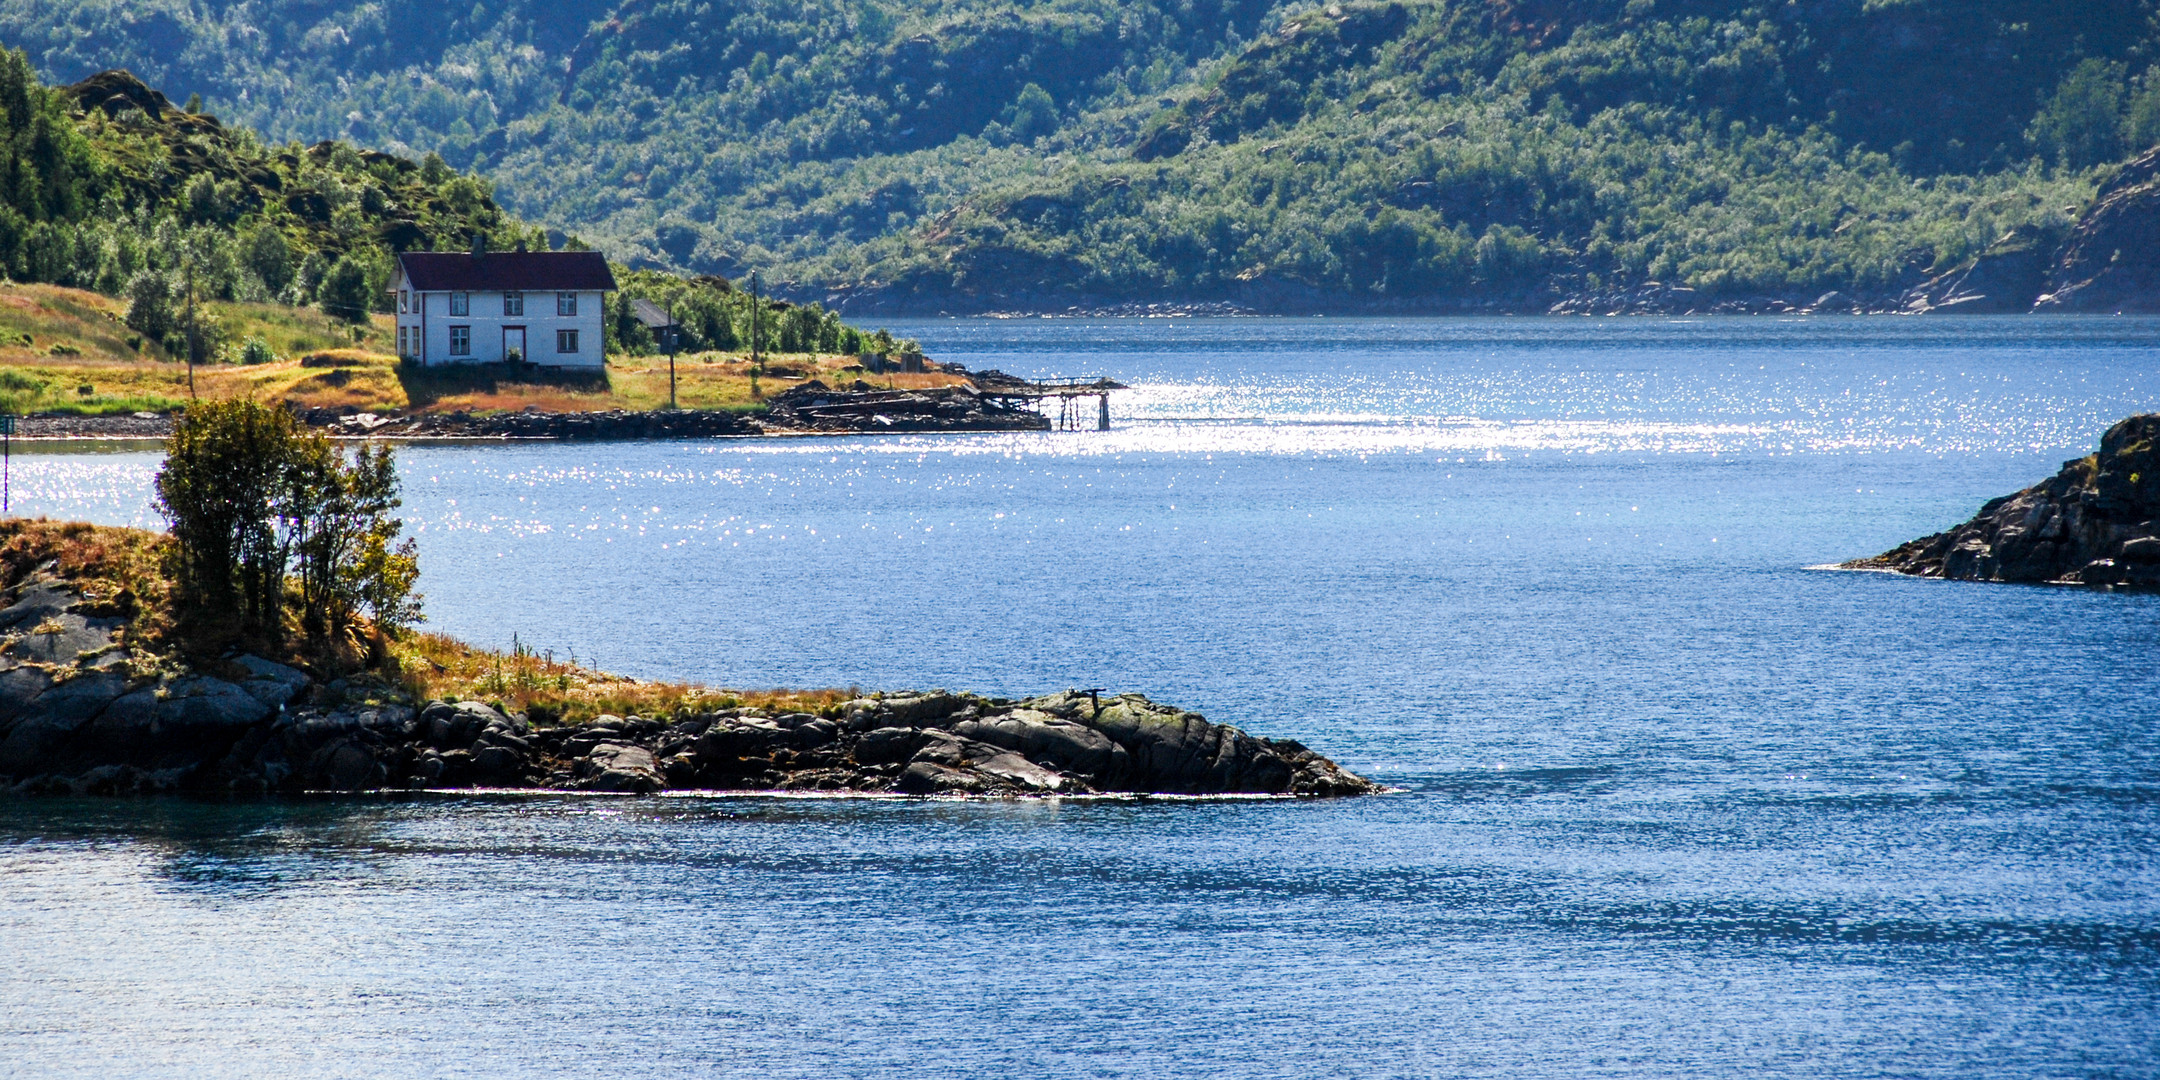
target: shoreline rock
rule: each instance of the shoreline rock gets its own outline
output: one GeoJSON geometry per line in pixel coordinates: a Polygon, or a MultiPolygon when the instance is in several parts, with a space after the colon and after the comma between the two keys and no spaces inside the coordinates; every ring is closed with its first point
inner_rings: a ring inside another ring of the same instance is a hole
{"type": "Polygon", "coordinates": [[[663,718],[603,716],[577,725],[551,726],[474,701],[411,703],[377,679],[323,682],[300,669],[248,654],[196,668],[141,653],[125,642],[125,626],[46,568],[6,592],[0,612],[0,791],[21,795],[183,794],[216,797],[474,787],[646,794],[669,790],[780,791],[1005,797],[1105,794],[1347,796],[1385,790],[1291,740],[1263,739],[1136,694],[1099,697],[1074,690],[1018,701],[936,691],[861,697],[815,714],[729,708],[663,718]]]}
{"type": "Polygon", "coordinates": [[[1840,564],[1844,569],[1885,570],[1916,576],[1964,580],[2100,585],[2160,586],[2160,413],[2128,417],[2108,429],[2094,455],[2065,462],[2056,476],[2024,490],[1988,501],[1972,519],[1950,530],[1914,540],[1880,555],[1840,564]]]}
{"type": "MultiPolygon", "coordinates": [[[[465,412],[383,415],[351,409],[312,408],[296,411],[300,421],[334,436],[404,439],[521,439],[567,441],[613,441],[833,434],[1015,432],[1050,430],[1048,417],[986,398],[969,386],[891,392],[860,382],[849,388],[832,388],[812,379],[772,398],[763,413],[687,409],[639,411],[552,412],[531,408],[520,412],[481,414],[465,412]]],[[[172,432],[171,415],[136,414],[99,417],[47,415],[24,417],[18,423],[18,439],[163,439],[172,432]]]]}

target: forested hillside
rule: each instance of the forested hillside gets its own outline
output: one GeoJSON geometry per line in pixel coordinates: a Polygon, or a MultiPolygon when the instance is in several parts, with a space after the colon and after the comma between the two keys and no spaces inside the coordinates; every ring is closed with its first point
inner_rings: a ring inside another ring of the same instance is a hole
{"type": "Polygon", "coordinates": [[[499,243],[547,240],[494,206],[485,182],[453,171],[434,155],[419,163],[336,143],[267,145],[253,133],[174,106],[161,94],[125,73],[105,73],[61,89],[42,86],[21,52],[0,49],[0,265],[9,280],[77,287],[126,298],[130,347],[156,357],[184,354],[183,330],[195,334],[196,355],[213,360],[243,345],[222,339],[215,319],[203,313],[183,324],[182,310],[196,301],[251,301],[314,306],[356,323],[384,304],[393,251],[492,236],[499,243]]]}
{"type": "Polygon", "coordinates": [[[635,263],[733,275],[757,268],[793,293],[868,310],[1061,309],[1133,301],[1231,301],[1270,310],[1532,308],[1659,283],[1744,309],[1841,290],[1878,307],[2009,237],[2030,250],[2054,251],[2116,164],[2160,139],[2160,59],[2151,0],[1481,0],[1279,5],[1247,0],[630,0],[614,3],[479,0],[467,10],[404,0],[82,3],[0,0],[0,42],[22,48],[54,80],[120,64],[279,139],[349,138],[413,156],[432,151],[490,178],[503,205],[635,263]]]}

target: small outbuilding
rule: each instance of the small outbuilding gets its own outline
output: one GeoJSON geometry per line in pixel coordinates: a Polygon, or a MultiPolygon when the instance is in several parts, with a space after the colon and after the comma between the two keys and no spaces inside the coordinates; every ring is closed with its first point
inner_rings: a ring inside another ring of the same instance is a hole
{"type": "Polygon", "coordinates": [[[470,253],[408,252],[398,256],[398,268],[391,284],[397,311],[397,344],[400,357],[426,365],[524,361],[545,367],[601,369],[604,365],[604,296],[618,287],[604,256],[592,251],[532,252],[488,252],[482,247],[470,253]]]}

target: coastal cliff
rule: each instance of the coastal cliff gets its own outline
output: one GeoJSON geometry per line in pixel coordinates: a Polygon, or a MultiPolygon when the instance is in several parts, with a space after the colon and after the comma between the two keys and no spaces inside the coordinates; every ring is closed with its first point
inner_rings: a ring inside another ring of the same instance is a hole
{"type": "Polygon", "coordinates": [[[1887,570],[1911,575],[1966,580],[2160,586],[2160,414],[2144,414],[2120,421],[2103,434],[2097,454],[2068,461],[2054,477],[2021,491],[1991,500],[1970,520],[1950,530],[1914,540],[1880,555],[1843,564],[1846,569],[1887,570]]]}
{"type": "MultiPolygon", "coordinates": [[[[0,531],[0,748],[0,793],[109,795],[175,793],[227,796],[392,789],[515,788],[640,794],[667,790],[796,791],[993,796],[1124,794],[1340,796],[1383,790],[1294,741],[1263,739],[1136,694],[1105,696],[1073,691],[1020,700],[936,692],[830,697],[808,709],[708,695],[655,702],[648,715],[597,714],[566,724],[559,707],[464,700],[428,700],[393,668],[338,674],[238,651],[207,660],[174,646],[155,569],[164,538],[132,530],[16,521],[0,531]]],[[[595,678],[636,682],[556,665],[535,682],[595,678]]],[[[407,658],[415,668],[442,666],[418,653],[407,658]]],[[[491,657],[458,645],[468,659],[491,657]]]]}

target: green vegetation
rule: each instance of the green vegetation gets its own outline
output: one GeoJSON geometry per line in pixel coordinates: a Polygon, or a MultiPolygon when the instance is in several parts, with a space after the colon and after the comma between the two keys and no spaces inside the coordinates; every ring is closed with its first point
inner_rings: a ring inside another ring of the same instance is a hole
{"type": "MultiPolygon", "coordinates": [[[[351,347],[387,351],[392,330],[374,316],[386,308],[393,254],[416,248],[462,248],[478,236],[499,247],[549,243],[549,237],[497,209],[483,180],[453,172],[434,154],[414,162],[333,142],[275,147],[198,111],[174,110],[162,95],[124,73],[108,72],[60,90],[40,86],[21,54],[0,49],[0,267],[12,280],[0,288],[0,410],[87,414],[175,410],[188,397],[256,396],[301,405],[403,408],[406,397],[383,363],[352,364],[363,371],[296,371],[291,361],[351,347]],[[210,367],[191,375],[183,362],[191,356],[210,367]]],[[[684,349],[709,352],[746,346],[753,324],[766,353],[859,352],[869,339],[822,308],[760,297],[755,319],[750,298],[724,279],[623,271],[629,286],[611,302],[608,349],[637,355],[660,347],[631,313],[631,297],[649,297],[682,310],[684,349]]]]}
{"type": "Polygon", "coordinates": [[[239,346],[202,307],[215,301],[318,305],[352,323],[385,306],[393,251],[465,242],[478,232],[500,243],[546,239],[493,206],[483,181],[453,173],[436,158],[420,164],[339,144],[267,146],[250,131],[226,128],[211,116],[174,109],[162,95],[124,74],[108,73],[62,90],[41,86],[21,53],[0,50],[0,153],[8,158],[0,196],[0,265],[13,280],[72,286],[126,299],[130,349],[212,360],[239,346]]]}
{"type": "Polygon", "coordinates": [[[352,670],[381,663],[389,637],[420,618],[415,545],[397,541],[403,524],[388,515],[400,505],[392,451],[387,444],[362,444],[349,458],[323,436],[299,431],[290,412],[243,399],[201,403],[188,409],[177,422],[155,481],[157,506],[172,528],[173,621],[192,651],[211,655],[237,642],[282,656],[290,622],[297,625],[316,664],[352,670]]]}
{"type": "MultiPolygon", "coordinates": [[[[1957,263],[2017,227],[2059,236],[2108,166],[2160,138],[2160,47],[2151,0],[1885,0],[1817,5],[1757,0],[1435,0],[1278,6],[1249,0],[871,0],[641,0],[627,4],[485,0],[453,13],[412,0],[273,6],[222,3],[157,9],[0,0],[0,34],[57,79],[123,63],[282,138],[359,139],[486,173],[517,212],[579,233],[629,264],[737,276],[755,266],[786,295],[886,307],[1046,306],[1123,299],[1236,299],[1285,308],[1530,298],[1659,280],[1720,295],[1887,291],[1957,263]]],[[[467,178],[464,204],[487,189],[467,178]]]]}

